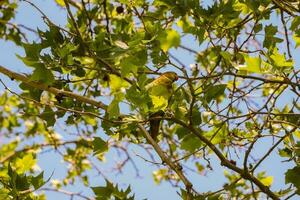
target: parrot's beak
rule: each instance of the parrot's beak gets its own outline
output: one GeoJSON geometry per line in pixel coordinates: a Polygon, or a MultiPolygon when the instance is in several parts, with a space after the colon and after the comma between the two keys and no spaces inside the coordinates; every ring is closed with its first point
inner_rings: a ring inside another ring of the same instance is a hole
{"type": "Polygon", "coordinates": [[[175,78],[175,81],[177,81],[179,77],[177,75],[175,78]]]}

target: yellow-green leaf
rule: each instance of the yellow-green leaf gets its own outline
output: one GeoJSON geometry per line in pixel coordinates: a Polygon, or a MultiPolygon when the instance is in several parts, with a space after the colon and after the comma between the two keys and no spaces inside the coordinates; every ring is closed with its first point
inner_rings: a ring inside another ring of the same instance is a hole
{"type": "Polygon", "coordinates": [[[167,178],[168,170],[166,169],[160,169],[158,170],[153,172],[154,183],[155,182],[157,184],[161,183],[162,180],[166,180],[167,178]]]}
{"type": "Polygon", "coordinates": [[[199,173],[203,173],[205,169],[205,167],[201,164],[198,162],[195,163],[197,169],[199,173]]]}
{"type": "Polygon", "coordinates": [[[131,57],[126,57],[125,59],[124,57],[120,63],[121,71],[121,75],[125,77],[129,74],[131,73],[136,74],[138,69],[138,67],[134,62],[133,58],[131,57]]]}
{"type": "Polygon", "coordinates": [[[264,185],[269,187],[269,185],[270,187],[273,182],[273,177],[271,176],[267,176],[269,177],[266,177],[262,179],[261,180],[261,181],[264,185]]]}
{"type": "Polygon", "coordinates": [[[272,55],[269,57],[272,59],[273,63],[276,67],[293,67],[294,63],[292,60],[286,60],[285,56],[284,55],[279,53],[277,48],[275,48],[272,55]]]}
{"type": "Polygon", "coordinates": [[[119,91],[123,89],[123,88],[125,89],[129,87],[129,83],[126,82],[126,81],[119,77],[115,75],[111,74],[110,76],[109,74],[109,81],[110,79],[109,86],[110,84],[111,93],[114,93],[119,91]]]}
{"type": "Polygon", "coordinates": [[[65,6],[64,0],[55,0],[58,5],[62,7],[66,7],[65,6]]]}
{"type": "Polygon", "coordinates": [[[259,57],[251,57],[247,55],[244,55],[244,57],[246,65],[245,70],[251,72],[257,73],[261,73],[261,58],[259,57]]]}
{"type": "Polygon", "coordinates": [[[300,37],[298,35],[294,34],[293,37],[293,38],[295,42],[296,43],[295,48],[298,48],[300,45],[300,37]]]}
{"type": "Polygon", "coordinates": [[[81,63],[82,64],[91,65],[95,63],[95,62],[94,58],[88,57],[83,57],[80,59],[81,63]]]}
{"type": "Polygon", "coordinates": [[[30,152],[29,154],[27,154],[22,158],[17,158],[15,166],[16,167],[16,171],[20,174],[22,174],[29,170],[36,164],[36,160],[30,152]]]}
{"type": "Polygon", "coordinates": [[[167,107],[168,103],[168,99],[163,96],[160,96],[150,95],[154,108],[154,110],[163,110],[167,107]]]}
{"type": "Polygon", "coordinates": [[[115,45],[121,48],[126,50],[126,49],[130,48],[129,47],[125,42],[118,40],[116,42],[115,40],[115,45]]]}
{"type": "Polygon", "coordinates": [[[182,28],[183,32],[187,33],[191,31],[193,26],[193,25],[188,16],[187,15],[178,20],[177,25],[182,28]]]}
{"type": "Polygon", "coordinates": [[[179,33],[176,30],[170,29],[168,30],[167,30],[162,34],[159,36],[160,46],[161,44],[161,49],[165,52],[169,50],[170,48],[174,47],[178,47],[180,44],[180,37],[179,33]]]}

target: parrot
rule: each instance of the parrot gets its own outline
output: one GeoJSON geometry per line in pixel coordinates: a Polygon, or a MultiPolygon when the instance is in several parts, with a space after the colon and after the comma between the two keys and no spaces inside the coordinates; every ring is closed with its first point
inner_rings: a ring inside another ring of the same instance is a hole
{"type": "Polygon", "coordinates": [[[178,75],[174,72],[166,72],[164,73],[163,73],[157,78],[145,86],[145,89],[148,90],[151,88],[158,86],[166,87],[169,91],[172,87],[172,83],[178,80],[178,75]]]}
{"type": "MultiPolygon", "coordinates": [[[[154,112],[149,115],[150,121],[150,134],[152,138],[156,141],[157,141],[157,137],[159,132],[159,128],[161,119],[155,119],[155,117],[160,118],[164,115],[164,110],[167,106],[168,101],[172,93],[172,84],[176,81],[178,80],[178,75],[174,72],[166,72],[164,73],[163,73],[157,78],[145,86],[145,88],[149,93],[149,94],[152,99],[152,101],[158,100],[158,102],[165,102],[165,104],[161,104],[163,105],[156,107],[157,111],[154,112]]],[[[152,104],[155,105],[155,103],[152,104]]]]}

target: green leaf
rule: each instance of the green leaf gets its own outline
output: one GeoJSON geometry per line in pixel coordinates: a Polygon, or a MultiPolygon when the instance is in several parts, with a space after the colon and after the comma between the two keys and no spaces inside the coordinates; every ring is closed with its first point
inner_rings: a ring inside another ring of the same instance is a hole
{"type": "Polygon", "coordinates": [[[281,157],[292,157],[292,153],[293,153],[289,148],[285,147],[286,148],[280,149],[279,148],[278,152],[281,157]]]}
{"type": "Polygon", "coordinates": [[[138,66],[134,63],[134,59],[136,58],[130,57],[125,57],[127,58],[123,58],[120,64],[121,70],[121,75],[125,77],[126,76],[131,73],[136,74],[138,69],[138,66]]]}
{"type": "Polygon", "coordinates": [[[260,73],[262,72],[261,67],[261,65],[262,61],[260,57],[251,57],[245,54],[244,53],[245,64],[246,62],[246,67],[242,69],[247,71],[256,73],[260,73]]]}
{"type": "Polygon", "coordinates": [[[55,122],[56,122],[55,113],[49,106],[46,106],[43,112],[43,113],[40,114],[39,117],[44,120],[46,121],[47,125],[47,127],[52,126],[54,126],[55,122]]]}
{"type": "Polygon", "coordinates": [[[2,94],[0,94],[0,106],[2,106],[7,102],[8,98],[8,96],[6,92],[2,94]]]}
{"type": "Polygon", "coordinates": [[[51,85],[54,81],[54,77],[51,70],[48,69],[44,67],[40,66],[41,67],[36,67],[33,73],[30,77],[31,82],[32,81],[36,81],[44,83],[48,85],[51,85]]]}
{"type": "Polygon", "coordinates": [[[262,24],[256,24],[254,28],[254,32],[257,33],[261,31],[263,27],[262,24]]]}
{"type": "Polygon", "coordinates": [[[166,109],[166,108],[168,105],[168,99],[163,96],[160,96],[150,95],[151,101],[152,99],[153,108],[151,110],[152,112],[160,110],[162,110],[166,109]]]}
{"type": "Polygon", "coordinates": [[[140,108],[142,112],[147,113],[148,111],[148,104],[150,101],[150,100],[149,96],[142,92],[138,90],[136,85],[132,85],[126,92],[126,98],[132,105],[132,109],[136,109],[134,108],[138,107],[140,108]]]}
{"type": "Polygon", "coordinates": [[[274,66],[275,65],[277,67],[293,67],[294,65],[294,64],[293,60],[286,60],[285,56],[279,53],[277,48],[276,47],[273,51],[271,56],[270,57],[271,60],[274,66]]]}
{"type": "Polygon", "coordinates": [[[158,39],[159,39],[161,48],[164,52],[167,52],[170,48],[174,47],[178,47],[180,44],[180,37],[179,33],[175,30],[172,29],[168,29],[160,35],[158,39]]]}
{"type": "Polygon", "coordinates": [[[76,76],[80,77],[84,77],[86,74],[85,70],[82,68],[79,67],[74,70],[72,70],[72,74],[73,72],[76,76]]]}
{"type": "Polygon", "coordinates": [[[60,31],[60,30],[57,26],[49,24],[49,31],[43,32],[40,31],[41,38],[43,39],[43,45],[47,46],[45,47],[50,46],[60,48],[60,44],[62,44],[66,41],[63,35],[60,31]]]}
{"type": "Polygon", "coordinates": [[[177,128],[176,132],[175,132],[179,139],[180,139],[184,138],[187,134],[188,136],[189,130],[188,129],[183,127],[178,127],[180,128],[177,128]]]}
{"type": "Polygon", "coordinates": [[[23,83],[22,82],[19,86],[22,90],[29,91],[29,93],[30,97],[37,101],[40,101],[40,98],[43,91],[32,87],[33,86],[29,86],[23,83]]]}
{"type": "Polygon", "coordinates": [[[201,141],[193,134],[189,134],[185,136],[181,142],[181,143],[180,147],[185,150],[190,152],[194,152],[197,149],[203,146],[201,141]]]}
{"type": "Polygon", "coordinates": [[[298,48],[300,45],[300,34],[296,33],[294,35],[293,33],[293,38],[295,42],[296,43],[295,48],[298,48]]]}
{"type": "Polygon", "coordinates": [[[101,199],[105,200],[103,199],[109,199],[109,197],[111,197],[113,191],[112,190],[112,189],[106,187],[102,187],[98,186],[100,187],[91,187],[97,198],[95,199],[99,200],[98,199],[100,200],[101,199]]]}
{"type": "Polygon", "coordinates": [[[75,45],[71,43],[65,43],[67,44],[63,44],[61,48],[58,48],[57,52],[60,57],[63,58],[64,58],[72,52],[78,49],[79,45],[75,45]]]}
{"type": "Polygon", "coordinates": [[[42,46],[39,44],[34,42],[31,44],[23,43],[23,47],[25,51],[26,55],[26,58],[33,60],[38,60],[40,55],[41,49],[42,51],[42,46]]]}
{"type": "Polygon", "coordinates": [[[205,169],[205,166],[203,165],[199,162],[195,162],[195,165],[197,169],[198,173],[203,173],[205,169]]]}
{"type": "Polygon", "coordinates": [[[24,157],[20,158],[17,158],[15,165],[15,166],[17,173],[22,174],[26,172],[32,168],[36,163],[37,161],[33,156],[31,153],[26,154],[24,157]]]}
{"type": "Polygon", "coordinates": [[[118,40],[114,42],[116,46],[120,47],[120,48],[125,50],[129,48],[129,47],[125,42],[118,40]]]}
{"type": "Polygon", "coordinates": [[[115,99],[110,103],[110,104],[107,109],[107,113],[109,114],[109,118],[115,118],[119,116],[120,114],[119,101],[115,99]]]}
{"type": "Polygon", "coordinates": [[[125,190],[120,190],[118,187],[118,185],[114,186],[113,184],[106,180],[106,186],[92,187],[91,188],[95,194],[97,200],[111,199],[112,196],[116,198],[112,198],[114,199],[127,200],[134,200],[134,196],[127,196],[129,195],[131,191],[130,187],[129,187],[125,190]]]}
{"type": "MultiPolygon", "coordinates": [[[[163,110],[168,106],[168,102],[171,95],[172,90],[162,84],[154,84],[156,85],[151,85],[149,89],[148,88],[149,95],[152,101],[152,104],[153,106],[151,111],[154,112],[159,110],[163,110]]],[[[150,85],[152,83],[151,81],[150,85]]],[[[149,85],[148,83],[147,87],[149,85]]]]}
{"type": "Polygon", "coordinates": [[[185,16],[178,20],[177,25],[182,28],[182,29],[184,33],[192,33],[196,32],[194,27],[191,21],[187,15],[185,15],[185,16]]]}
{"type": "Polygon", "coordinates": [[[265,38],[263,43],[263,47],[267,47],[265,48],[270,49],[276,46],[276,43],[279,43],[283,41],[283,39],[276,37],[275,36],[278,30],[278,27],[276,26],[271,25],[267,25],[265,28],[265,38]]]}
{"type": "Polygon", "coordinates": [[[31,179],[31,182],[35,189],[36,190],[43,186],[45,183],[44,179],[43,181],[43,176],[44,172],[42,171],[41,173],[31,179]]]}
{"type": "Polygon", "coordinates": [[[38,67],[43,67],[43,64],[38,60],[32,58],[24,57],[19,56],[21,55],[16,54],[16,57],[21,60],[24,64],[28,66],[35,67],[35,68],[38,67]]]}
{"type": "Polygon", "coordinates": [[[30,188],[30,184],[28,179],[27,176],[22,173],[22,175],[19,175],[19,173],[16,177],[15,185],[17,190],[20,191],[28,190],[30,188]]]}
{"type": "Polygon", "coordinates": [[[220,53],[221,55],[227,63],[231,63],[232,57],[230,53],[225,51],[221,51],[220,53]]]}
{"type": "Polygon", "coordinates": [[[219,84],[221,85],[217,85],[209,86],[209,87],[206,91],[204,97],[205,102],[208,104],[214,99],[218,98],[219,96],[223,95],[227,85],[225,84],[219,84]]]}
{"type": "Polygon", "coordinates": [[[112,74],[110,74],[109,77],[109,83],[111,91],[112,94],[118,92],[123,89],[125,89],[129,87],[129,83],[125,81],[125,80],[121,78],[116,75],[112,74]]]}
{"type": "Polygon", "coordinates": [[[202,121],[201,114],[198,107],[196,106],[195,106],[192,111],[192,124],[198,126],[196,125],[200,125],[202,121]]]}
{"type": "Polygon", "coordinates": [[[99,137],[94,137],[93,143],[93,147],[94,155],[105,152],[108,150],[108,146],[106,142],[99,137]]]}
{"type": "Polygon", "coordinates": [[[300,166],[297,166],[292,169],[287,170],[287,172],[285,174],[285,182],[286,184],[288,183],[292,183],[299,191],[300,189],[300,166]]]}
{"type": "Polygon", "coordinates": [[[294,31],[299,28],[300,24],[300,16],[297,16],[293,18],[290,29],[293,31],[294,31]]]}
{"type": "Polygon", "coordinates": [[[84,56],[82,57],[74,57],[74,60],[79,61],[81,64],[86,65],[93,65],[97,62],[93,59],[95,58],[84,56]]]}

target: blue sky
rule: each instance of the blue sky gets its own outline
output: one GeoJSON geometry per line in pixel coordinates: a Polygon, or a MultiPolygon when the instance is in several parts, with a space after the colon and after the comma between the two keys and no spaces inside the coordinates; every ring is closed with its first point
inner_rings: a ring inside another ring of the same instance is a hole
{"type": "MultiPolygon", "coordinates": [[[[139,167],[142,178],[137,178],[130,162],[125,168],[123,174],[116,175],[110,172],[110,167],[113,165],[114,161],[119,159],[116,152],[112,151],[107,154],[107,163],[103,164],[99,166],[114,183],[119,183],[120,186],[127,187],[129,183],[138,200],[139,199],[148,198],[149,200],[166,199],[180,199],[176,192],[177,190],[170,186],[170,184],[165,182],[157,186],[154,182],[151,174],[156,168],[152,166],[136,156],[135,153],[147,157],[147,154],[140,147],[134,146],[130,146],[129,151],[132,156],[139,167]]],[[[224,184],[223,172],[224,170],[219,164],[216,158],[212,158],[212,165],[215,166],[213,172],[209,172],[206,176],[191,174],[190,179],[199,191],[217,190],[224,184]]],[[[16,58],[15,54],[25,55],[23,50],[15,46],[12,42],[0,41],[0,65],[7,67],[16,72],[22,73],[29,72],[31,68],[25,67],[20,60],[16,58]]],[[[274,176],[274,180],[273,189],[278,189],[282,187],[284,183],[284,171],[292,165],[280,162],[283,161],[273,154],[261,166],[258,171],[262,170],[266,170],[268,175],[274,176]]],[[[45,29],[46,27],[39,13],[28,4],[21,1],[16,18],[16,22],[27,26],[33,28],[45,29]]],[[[53,179],[59,179],[65,172],[64,163],[61,162],[61,158],[54,152],[49,152],[41,155],[39,161],[39,166],[45,170],[46,178],[54,171],[53,179]]],[[[66,23],[66,13],[60,7],[56,6],[52,0],[35,0],[34,2],[53,22],[62,26],[66,23]]],[[[194,56],[180,50],[175,52],[175,55],[181,56],[183,62],[188,66],[194,61],[194,56]]],[[[101,177],[97,176],[95,171],[92,171],[88,173],[92,178],[92,187],[106,184],[101,177]]],[[[266,144],[271,145],[269,141],[262,141],[255,146],[257,156],[261,155],[265,152],[268,146],[266,144]]],[[[0,74],[0,78],[10,87],[15,91],[19,91],[16,83],[0,74]]],[[[48,199],[69,199],[69,197],[64,195],[51,192],[47,192],[48,199]]],[[[66,188],[75,191],[84,191],[85,194],[91,195],[93,193],[89,190],[85,190],[81,184],[74,187],[66,188]]],[[[188,37],[183,40],[188,46],[195,46],[193,41],[188,37]]],[[[35,35],[30,35],[32,40],[38,39],[35,35]]],[[[274,24],[278,23],[278,19],[271,19],[274,24]]],[[[299,57],[295,62],[299,65],[299,57]]],[[[0,91],[4,90],[1,84],[0,86],[0,91]]],[[[293,54],[297,53],[295,50],[293,54]]]]}

